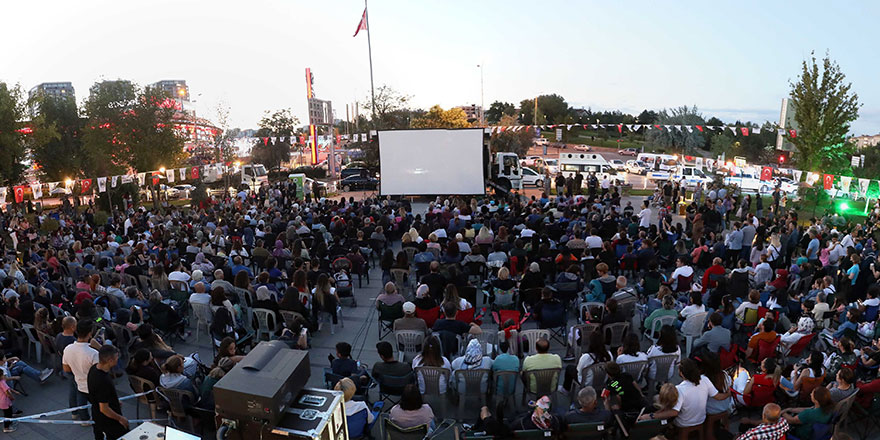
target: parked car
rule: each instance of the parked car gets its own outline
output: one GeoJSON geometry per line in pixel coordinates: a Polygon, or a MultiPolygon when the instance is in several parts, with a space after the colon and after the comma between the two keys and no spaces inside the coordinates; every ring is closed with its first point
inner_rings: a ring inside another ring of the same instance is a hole
{"type": "Polygon", "coordinates": [[[609,161],[609,162],[614,169],[620,171],[625,171],[626,167],[625,163],[621,160],[617,159],[613,159],[609,161]]]}
{"type": "Polygon", "coordinates": [[[540,156],[527,156],[521,161],[521,165],[526,166],[533,166],[537,165],[538,160],[543,158],[540,156]]]}
{"type": "Polygon", "coordinates": [[[532,169],[527,167],[522,167],[522,183],[524,187],[526,186],[533,185],[539,188],[543,186],[544,179],[544,175],[532,169]]]}
{"type": "Polygon", "coordinates": [[[345,179],[351,176],[360,176],[367,177],[371,175],[366,168],[361,168],[354,167],[350,168],[341,169],[340,176],[341,179],[345,179]]]}
{"type": "Polygon", "coordinates": [[[376,190],[379,184],[379,180],[374,178],[360,175],[352,175],[345,178],[340,181],[340,186],[344,192],[347,192],[355,190],[376,190]]]}
{"type": "Polygon", "coordinates": [[[643,162],[638,160],[628,160],[625,166],[625,170],[629,173],[641,175],[645,175],[648,169],[647,165],[643,162]]]}
{"type": "Polygon", "coordinates": [[[558,163],[559,165],[558,159],[544,159],[544,163],[545,167],[549,170],[550,175],[555,175],[558,173],[559,169],[558,163]]]}
{"type": "Polygon", "coordinates": [[[534,145],[537,146],[542,146],[549,145],[549,143],[548,139],[541,137],[540,138],[536,138],[534,141],[534,145]]]}
{"type": "Polygon", "coordinates": [[[633,157],[637,156],[638,152],[639,151],[635,148],[628,148],[626,149],[622,150],[618,153],[621,155],[628,156],[633,156],[633,157]]]}
{"type": "Polygon", "coordinates": [[[583,145],[579,144],[574,146],[574,149],[578,151],[584,151],[588,152],[591,151],[591,147],[588,145],[583,145]]]}
{"type": "Polygon", "coordinates": [[[190,198],[190,194],[195,190],[195,186],[187,184],[181,184],[166,189],[166,194],[168,198],[182,198],[186,199],[190,198]]]}

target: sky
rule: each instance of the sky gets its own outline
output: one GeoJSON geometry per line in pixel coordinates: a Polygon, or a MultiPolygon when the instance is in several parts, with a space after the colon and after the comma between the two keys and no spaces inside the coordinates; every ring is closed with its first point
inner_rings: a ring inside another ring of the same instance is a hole
{"type": "MultiPolygon", "coordinates": [[[[827,50],[839,64],[864,105],[850,131],[855,135],[880,133],[880,56],[871,35],[880,14],[880,3],[868,1],[833,3],[815,1],[657,2],[543,1],[373,0],[369,5],[375,87],[386,85],[412,98],[413,105],[424,109],[436,104],[446,107],[481,103],[481,69],[484,106],[498,100],[516,103],[539,94],[560,93],[571,106],[633,113],[695,104],[706,117],[717,116],[727,124],[739,120],[778,122],[781,103],[812,50],[821,57],[827,50]]],[[[28,0],[4,3],[5,21],[0,30],[0,81],[20,84],[26,90],[42,82],[71,81],[81,102],[95,81],[122,78],[144,85],[163,79],[186,79],[198,116],[216,120],[218,106],[229,108],[230,127],[254,128],[266,111],[290,108],[304,124],[308,119],[304,71],[309,66],[314,73],[316,97],[331,100],[337,118],[346,119],[346,105],[369,99],[370,79],[366,32],[353,37],[365,5],[357,0],[302,1],[298,0],[178,1],[161,0],[87,1],[28,0]]]]}

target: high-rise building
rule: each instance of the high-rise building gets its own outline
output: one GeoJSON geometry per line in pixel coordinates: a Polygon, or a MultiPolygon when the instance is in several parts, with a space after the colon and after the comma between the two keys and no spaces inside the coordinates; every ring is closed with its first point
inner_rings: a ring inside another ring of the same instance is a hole
{"type": "Polygon", "coordinates": [[[32,103],[29,109],[31,117],[35,117],[40,109],[33,100],[35,97],[40,96],[55,98],[75,99],[75,92],[71,82],[50,82],[48,83],[42,83],[35,86],[29,91],[28,95],[29,99],[32,103]]]}
{"type": "Polygon", "coordinates": [[[475,104],[471,104],[473,105],[469,105],[461,106],[457,107],[465,112],[468,122],[471,123],[480,120],[482,108],[475,104]]]}
{"type": "MultiPolygon", "coordinates": [[[[795,119],[795,105],[791,102],[789,98],[783,98],[782,101],[780,116],[779,127],[786,130],[799,130],[795,119]]],[[[781,134],[777,134],[776,149],[791,152],[795,151],[794,145],[789,141],[789,137],[781,134]]]]}
{"type": "Polygon", "coordinates": [[[169,95],[175,99],[179,99],[183,101],[189,102],[190,98],[189,90],[185,80],[162,80],[149,85],[151,87],[158,88],[169,94],[169,95]]]}

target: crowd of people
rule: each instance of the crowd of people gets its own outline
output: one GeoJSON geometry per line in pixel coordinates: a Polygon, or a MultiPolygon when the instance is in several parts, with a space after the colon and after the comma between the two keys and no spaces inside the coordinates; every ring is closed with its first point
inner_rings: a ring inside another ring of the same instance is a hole
{"type": "Polygon", "coordinates": [[[467,370],[480,370],[479,393],[508,399],[490,410],[488,401],[470,432],[505,437],[519,430],[543,430],[559,436],[578,423],[603,423],[624,433],[663,419],[680,439],[697,429],[721,436],[737,421],[743,439],[811,438],[847,416],[838,411],[850,405],[870,413],[875,391],[880,390],[880,331],[877,327],[880,271],[875,271],[879,208],[858,223],[835,214],[806,220],[785,209],[778,189],[764,210],[762,199],[722,187],[698,188],[689,194],[678,185],[660,189],[659,200],[624,201],[616,187],[586,179],[587,194],[512,198],[439,198],[418,212],[405,200],[297,199],[289,182],[276,183],[192,209],[130,207],[97,224],[94,206],[28,214],[10,208],[0,216],[0,246],[5,252],[0,270],[3,357],[0,404],[6,418],[15,414],[15,391],[22,375],[42,383],[55,371],[37,370],[20,359],[31,336],[61,353],[62,374],[70,375],[70,407],[92,403],[91,414],[80,410],[73,417],[92,424],[96,439],[115,438],[128,430],[112,382],[125,374],[136,384],[184,392],[186,405],[199,424],[213,425],[213,387],[260,339],[280,339],[293,348],[308,350],[315,332],[344,332],[344,304],[368,308],[394,332],[421,334],[408,360],[398,339],[384,335],[373,345],[381,361],[370,366],[356,360],[350,342],[339,342],[329,364],[333,388],[343,392],[348,416],[367,411],[366,424],[374,422],[375,382],[383,396],[398,396],[386,414],[397,427],[437,426],[443,417],[465,418],[440,406],[447,397],[468,398],[467,370]],[[174,350],[175,341],[196,339],[204,314],[215,356],[210,362],[174,350]],[[354,283],[371,275],[383,281],[375,303],[357,305],[354,283]],[[527,408],[505,416],[516,389],[534,396],[527,408]],[[549,386],[533,378],[546,371],[555,371],[549,386]],[[679,200],[687,205],[683,218],[672,214],[679,200]],[[751,409],[762,412],[761,420],[743,416],[751,409]],[[55,231],[42,227],[50,217],[58,223],[55,231]],[[270,333],[261,335],[265,318],[271,321],[270,333]],[[269,310],[269,317],[256,317],[254,309],[269,310]]]}

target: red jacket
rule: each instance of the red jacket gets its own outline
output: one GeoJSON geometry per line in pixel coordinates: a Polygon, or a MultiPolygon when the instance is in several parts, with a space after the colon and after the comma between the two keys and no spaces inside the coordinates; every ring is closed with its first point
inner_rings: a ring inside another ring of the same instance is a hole
{"type": "Polygon", "coordinates": [[[701,293],[705,293],[708,288],[713,288],[717,286],[717,281],[710,281],[710,275],[721,275],[723,276],[726,272],[724,267],[720,265],[713,265],[704,272],[702,280],[702,288],[701,293]]]}

